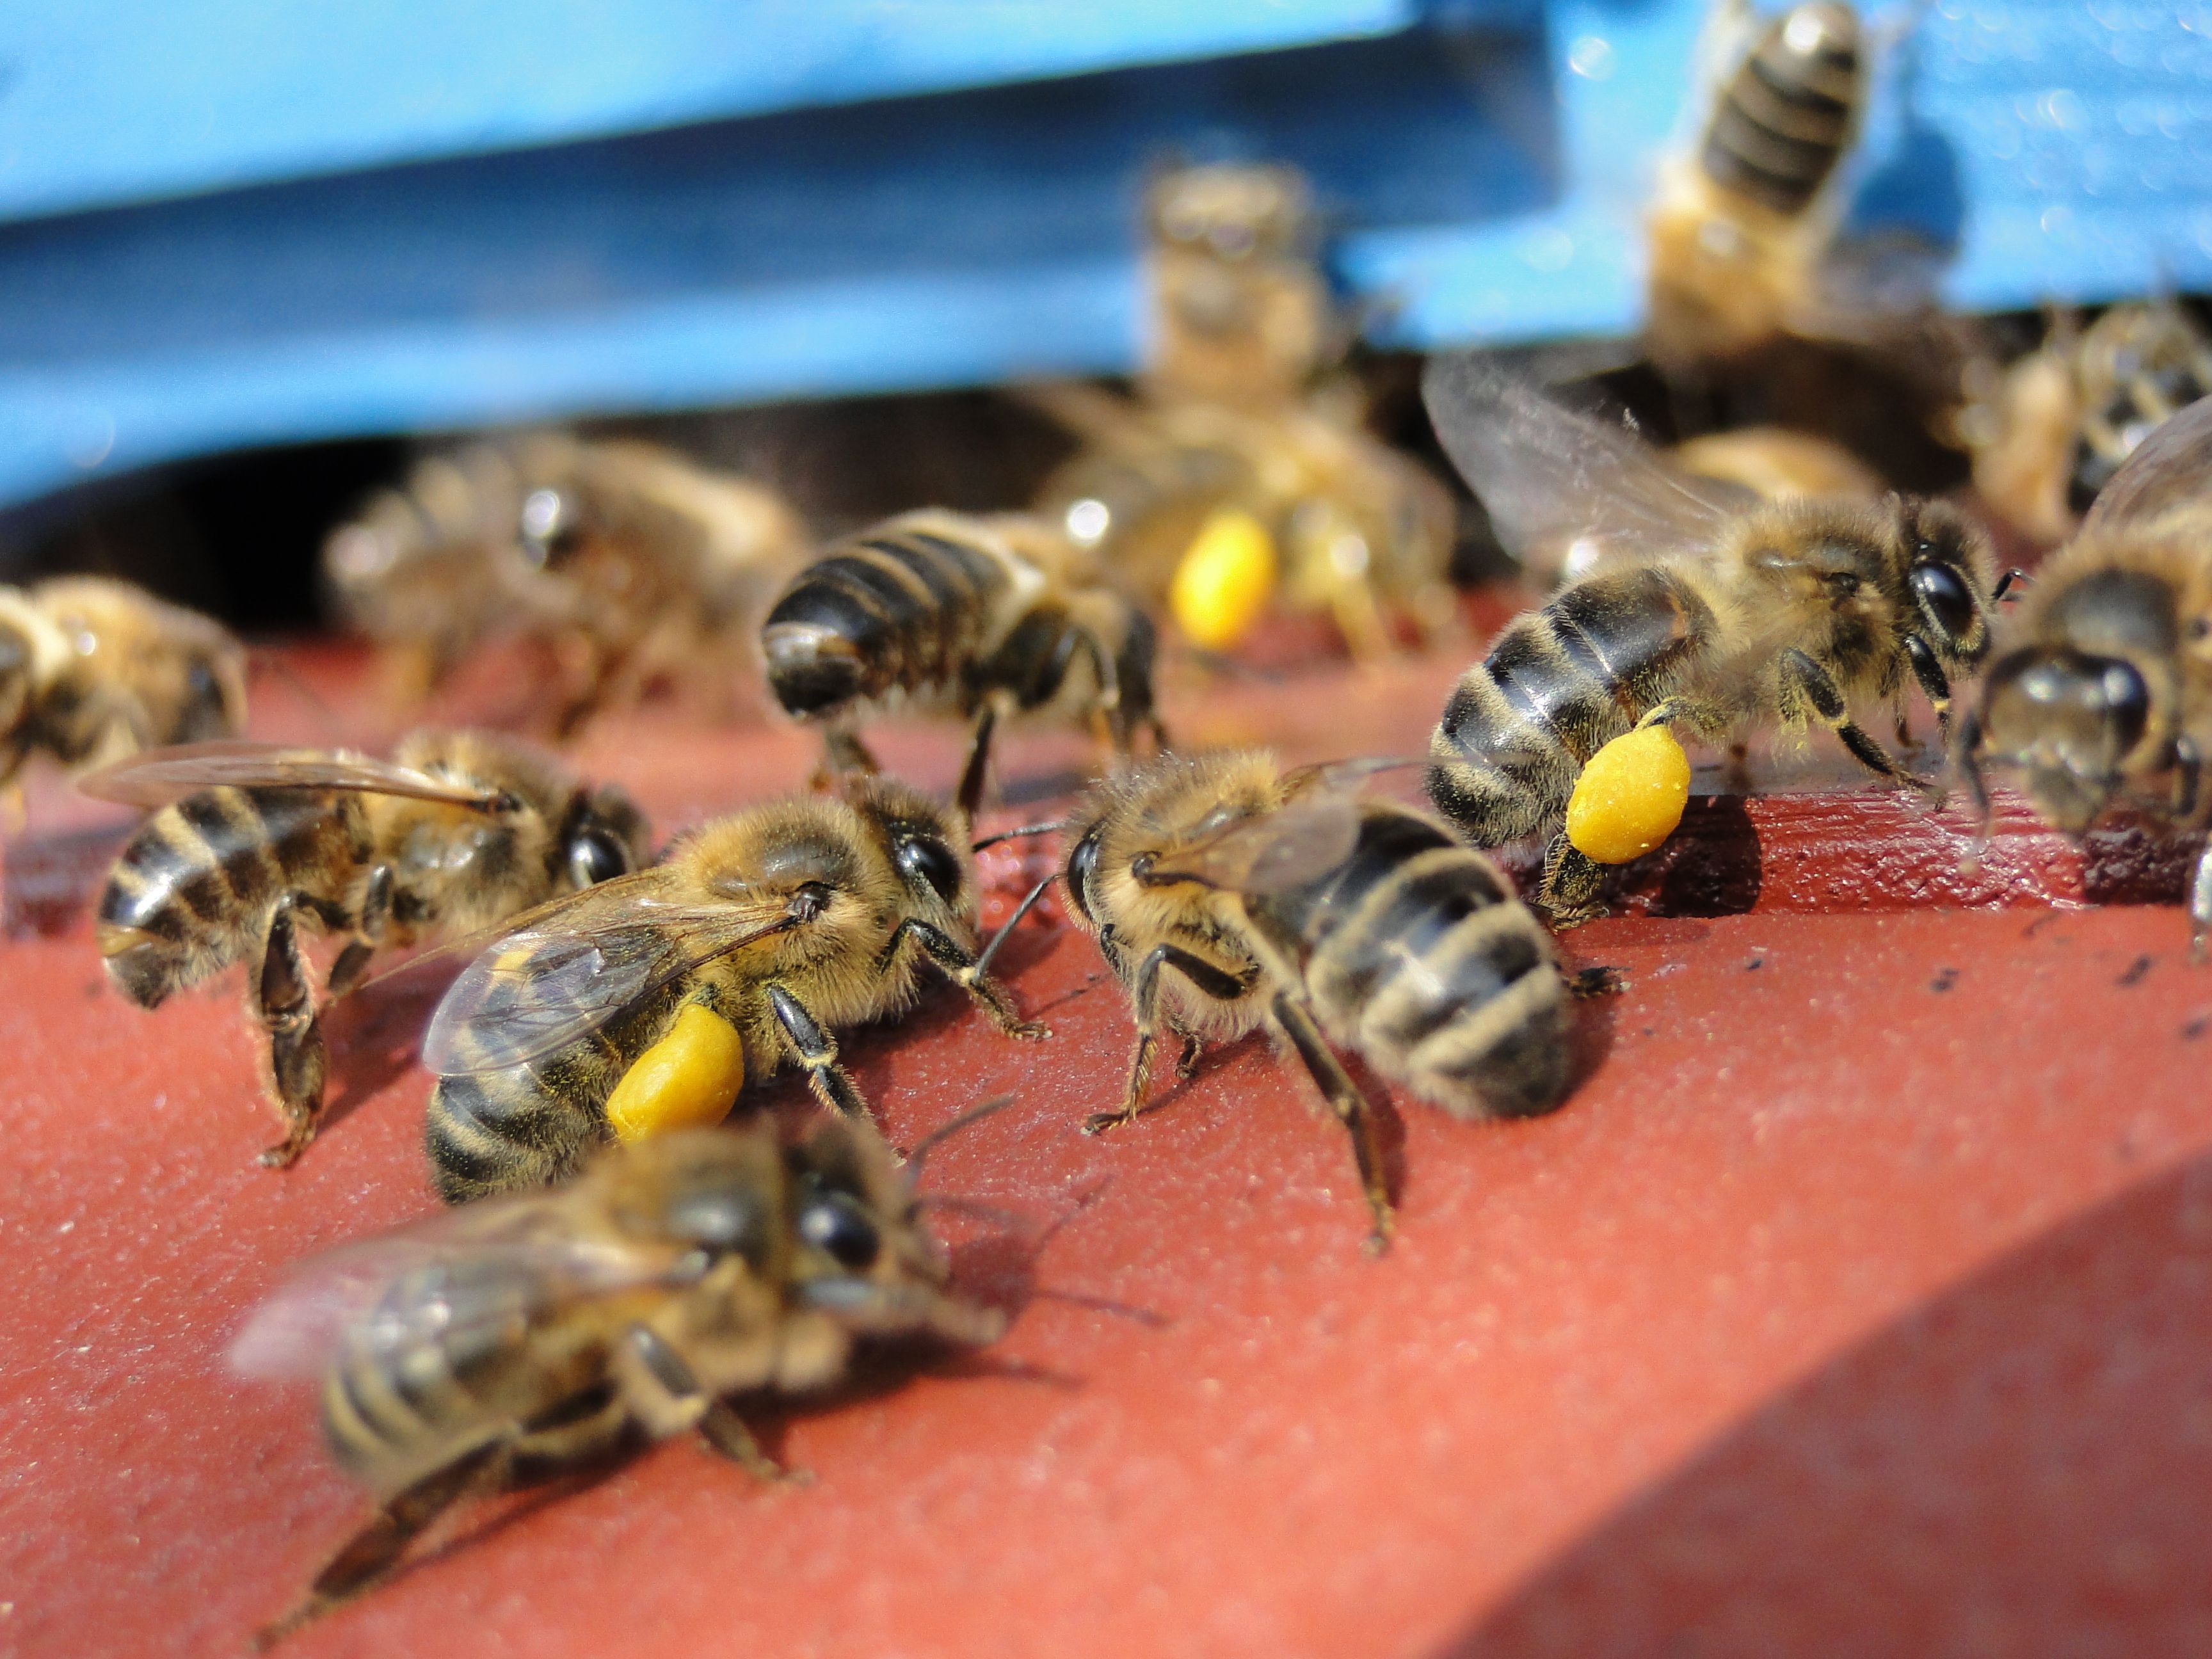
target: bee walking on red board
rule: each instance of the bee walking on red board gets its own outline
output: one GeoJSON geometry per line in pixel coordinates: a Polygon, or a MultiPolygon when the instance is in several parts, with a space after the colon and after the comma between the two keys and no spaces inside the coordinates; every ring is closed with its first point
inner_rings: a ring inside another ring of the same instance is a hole
{"type": "Polygon", "coordinates": [[[1152,693],[1156,634],[1150,618],[1130,600],[1092,580],[1086,563],[1053,526],[1024,514],[979,516],[927,509],[898,516],[848,538],[799,574],[769,611],[761,635],[771,690],[787,714],[823,726],[830,773],[877,769],[854,727],[868,713],[902,707],[972,719],[975,726],[959,796],[970,811],[980,801],[994,727],[1002,717],[1049,716],[1093,723],[1116,754],[1127,754],[1141,731],[1164,743],[1152,693]]]}
{"type": "MultiPolygon", "coordinates": [[[[2045,822],[2071,835],[2082,835],[2110,806],[2124,799],[2166,824],[2201,830],[2212,809],[2204,778],[2205,757],[2212,752],[2212,398],[2192,404],[2146,437],[2098,495],[2075,538],[2040,568],[2009,633],[2014,645],[1993,661],[1956,746],[1962,770],[1987,821],[1986,769],[2015,772],[2045,822]]],[[[2198,857],[2188,897],[2194,951],[2201,961],[2212,922],[2212,853],[2198,857]]]]}
{"type": "MultiPolygon", "coordinates": [[[[1904,743],[1907,695],[1917,688],[1947,732],[1954,678],[1977,670],[1990,649],[1993,602],[2002,594],[1984,534],[1945,504],[1893,495],[1875,502],[1839,496],[1762,502],[1748,491],[1677,471],[1626,431],[1565,409],[1477,358],[1437,360],[1424,385],[1439,433],[1508,549],[1534,565],[1549,558],[1590,572],[1507,625],[1454,689],[1432,739],[1429,790],[1434,804],[1479,847],[1559,830],[1582,769],[1603,745],[1652,720],[1674,722],[1713,745],[1737,744],[1760,731],[1825,726],[1869,772],[1900,787],[1929,789],[1855,718],[1855,707],[1887,705],[1904,743]]],[[[1559,836],[1552,842],[1538,902],[1564,923],[1594,915],[1601,869],[1559,836]]]]}
{"type": "Polygon", "coordinates": [[[1371,1219],[1370,1249],[1382,1248],[1395,1227],[1370,1103],[1334,1052],[1341,1046],[1457,1119],[1547,1113],[1562,1103],[1569,1084],[1566,1005],[1570,994],[1547,933],[1498,869],[1426,812],[1354,793],[1356,778],[1386,762],[1285,769],[1264,750],[1159,759],[1100,787],[1070,817],[1064,878],[1070,910],[1130,994],[1138,1035],[1124,1102],[1085,1125],[1093,1133],[1130,1121],[1143,1112],[1161,1029],[1182,1036],[1186,1073],[1202,1041],[1263,1030],[1297,1058],[1349,1134],[1371,1219]]]}
{"type": "Polygon", "coordinates": [[[744,1084],[798,1064],[822,1103],[859,1121],[869,1114],[858,1086],[840,1065],[836,1029],[896,1017],[918,1000],[924,957],[956,981],[1006,1035],[1042,1037],[1043,1028],[1022,1022],[975,950],[976,883],[966,815],[884,775],[853,777],[840,795],[805,794],[759,805],[707,825],[677,845],[660,865],[547,906],[477,958],[446,994],[423,1044],[423,1062],[439,1079],[430,1101],[427,1142],[435,1188],[451,1204],[565,1178],[604,1142],[660,1133],[671,1121],[719,1121],[744,1084]]]}
{"type": "Polygon", "coordinates": [[[219,623],[117,580],[79,576],[51,579],[25,589],[0,586],[0,787],[12,781],[31,757],[42,753],[72,771],[157,746],[234,738],[243,730],[246,718],[246,652],[219,623]]]}
{"type": "Polygon", "coordinates": [[[355,988],[377,951],[489,927],[568,888],[586,886],[635,868],[649,857],[647,823],[619,788],[583,785],[551,757],[519,740],[483,732],[422,730],[409,736],[389,763],[353,754],[236,742],[149,751],[82,781],[88,793],[129,804],[157,807],[116,860],[97,908],[97,939],[110,981],[132,1003],[148,1009],[244,960],[250,1013],[266,1039],[264,1087],[286,1125],[286,1138],[262,1156],[271,1167],[290,1164],[314,1137],[325,1079],[325,1051],[302,928],[342,933],[347,940],[323,988],[328,999],[355,988]]]}
{"type": "MultiPolygon", "coordinates": [[[[791,1142],[764,1118],[740,1127],[691,1129],[604,1152],[567,1188],[495,1200],[320,1258],[258,1311],[232,1350],[234,1364],[250,1375],[319,1376],[325,1437],[339,1465],[372,1494],[376,1513],[319,1571],[302,1602],[258,1633],[263,1648],[387,1579],[422,1532],[458,1505],[695,1431],[706,1445],[763,1480],[790,1479],[756,1443],[738,1401],[815,1393],[837,1382],[863,1346],[916,1337],[960,1348],[989,1344],[1003,1333],[1003,1316],[959,1296],[913,1188],[927,1141],[903,1173],[866,1124],[826,1120],[791,1142]]],[[[933,1141],[1002,1103],[988,1103],[938,1130],[933,1141]]]]}

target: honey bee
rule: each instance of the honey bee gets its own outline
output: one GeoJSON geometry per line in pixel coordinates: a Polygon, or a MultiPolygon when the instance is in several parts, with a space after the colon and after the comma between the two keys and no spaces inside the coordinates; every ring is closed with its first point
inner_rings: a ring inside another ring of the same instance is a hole
{"type": "Polygon", "coordinates": [[[1970,360],[1966,369],[1966,400],[1951,421],[1956,441],[1971,453],[1977,489],[2006,519],[2040,542],[2057,543],[2073,532],[2085,510],[2145,437],[2179,410],[2212,392],[2212,343],[2186,312],[2170,301],[2114,306],[2083,331],[2072,319],[2058,318],[2042,347],[2003,368],[1986,354],[1970,360]]]}
{"type": "Polygon", "coordinates": [[[1341,347],[1334,308],[1316,256],[1317,227],[1310,189],[1299,172],[1288,167],[1224,164],[1174,168],[1158,176],[1147,193],[1145,222],[1152,331],[1139,380],[1152,398],[1261,407],[1298,401],[1316,373],[1341,347]]]}
{"type": "Polygon", "coordinates": [[[43,753],[72,770],[116,759],[143,748],[234,737],[243,728],[246,713],[245,649],[227,630],[206,617],[155,599],[131,584],[105,578],[80,576],[50,579],[27,589],[0,587],[0,787],[12,781],[33,755],[43,753]]]}
{"type": "Polygon", "coordinates": [[[1395,1226],[1371,1106],[1330,1047],[1340,1044],[1456,1118],[1531,1115],[1556,1108],[1567,1091],[1566,988],[1546,933],[1495,866],[1428,815],[1387,800],[1359,798],[1346,787],[1360,763],[1285,771],[1267,752],[1161,758],[1103,786],[1072,816],[1064,879],[1071,912],[1130,994],[1138,1035],[1124,1103],[1087,1121],[1094,1133],[1150,1110],[1146,1096],[1160,1025],[1183,1036],[1186,1075],[1205,1037],[1237,1037],[1258,1027],[1293,1050],[1349,1134],[1371,1218],[1370,1249],[1384,1246],[1395,1226]]]}
{"type": "Polygon", "coordinates": [[[1045,406],[1088,440],[1088,447],[1046,480],[1038,505],[1119,584],[1155,603],[1168,593],[1178,567],[1208,516],[1226,507],[1252,514],[1281,552],[1280,602],[1291,612],[1328,614],[1355,656],[1370,661],[1395,649],[1387,613],[1409,613],[1426,633],[1447,628],[1455,608],[1447,574],[1456,532],[1456,508],[1442,483],[1327,404],[1285,405],[1262,411],[1194,403],[1139,405],[1103,396],[1072,397],[1063,388],[1045,398],[1045,406]]]}
{"type": "Polygon", "coordinates": [[[787,713],[823,725],[831,771],[874,771],[876,763],[852,728],[862,714],[885,706],[951,711],[976,722],[959,799],[969,815],[979,803],[994,727],[1003,716],[1053,714],[1095,722],[1117,752],[1127,752],[1142,729],[1164,742],[1152,695],[1156,634],[1149,617],[1121,594],[1096,584],[1064,538],[1042,520],[1018,514],[982,517],[928,509],[896,516],[846,540],[797,574],[769,613],[760,638],[771,690],[787,713]]]}
{"type": "Polygon", "coordinates": [[[661,865],[551,904],[471,963],[442,1000],[423,1045],[423,1062],[440,1079],[430,1100],[427,1140],[434,1187],[449,1204],[564,1178],[611,1134],[606,1105],[622,1076],[693,1006],[704,1008],[736,1031],[745,1077],[758,1080],[795,1061],[822,1103],[855,1120],[869,1115],[858,1087],[839,1064],[834,1028],[896,1016],[916,1000],[921,956],[952,978],[1008,1036],[1041,1037],[1043,1028],[1023,1023],[975,950],[976,887],[967,817],[887,776],[858,775],[840,796],[805,795],[762,804],[708,825],[673,849],[661,865]]]}
{"type": "Polygon", "coordinates": [[[740,1127],[687,1130],[605,1152],[565,1188],[497,1200],[321,1257],[258,1310],[232,1349],[233,1364],[251,1376],[319,1377],[325,1437],[341,1468],[370,1490],[377,1512],[321,1569],[301,1604],[258,1633],[263,1648],[386,1580],[422,1532],[454,1506],[696,1430],[707,1446],[764,1480],[793,1479],[761,1449],[733,1400],[817,1393],[842,1377],[858,1348],[915,1337],[964,1348],[996,1340],[1005,1317],[954,1291],[945,1251],[923,1224],[910,1176],[865,1125],[826,1120],[791,1144],[764,1118],[740,1127]]]}
{"type": "Polygon", "coordinates": [[[1840,163],[1857,137],[1866,101],[1868,46],[1855,10],[1841,0],[1804,0],[1764,24],[1747,51],[1731,59],[1729,50],[1758,24],[1745,0],[1722,0],[1709,50],[1711,58],[1732,62],[1713,90],[1709,117],[1693,150],[1667,163],[1647,225],[1650,269],[1645,347],[1653,362],[1671,378],[1693,378],[1703,365],[1740,360],[1785,334],[1822,340],[1876,337],[1903,296],[1893,291],[1905,265],[1870,240],[1840,258],[1835,234],[1842,204],[1835,186],[1840,163]]]}
{"type": "Polygon", "coordinates": [[[655,445],[628,441],[587,441],[554,433],[532,433],[429,458],[417,466],[404,489],[383,491],[327,542],[325,568],[343,608],[362,630],[414,656],[417,690],[428,690],[477,643],[496,634],[520,634],[546,641],[560,661],[563,690],[551,723],[564,735],[603,708],[635,701],[655,682],[720,664],[736,671],[748,658],[751,630],[769,598],[805,557],[805,530],[776,494],[748,480],[707,471],[655,445]]]}
{"type": "Polygon", "coordinates": [[[110,981],[131,1003],[149,1009],[243,959],[247,964],[248,1012],[265,1036],[264,1087],[286,1126],[286,1139],[261,1154],[264,1164],[280,1168],[295,1161],[315,1135],[325,1078],[325,1053],[301,928],[346,936],[323,989],[332,999],[355,989],[377,950],[489,927],[566,888],[587,886],[634,869],[649,855],[646,822],[618,787],[583,786],[550,757],[514,739],[482,732],[424,730],[409,735],[389,763],[358,755],[252,744],[213,744],[148,752],[83,781],[87,793],[133,805],[159,806],[117,857],[97,909],[97,939],[110,981]]]}
{"type": "MultiPolygon", "coordinates": [[[[2144,438],[2094,501],[2077,536],[2039,570],[2011,634],[2019,642],[1991,663],[1977,706],[1962,722],[1957,748],[1963,774],[1987,822],[1984,768],[2019,769],[2039,813],[2057,829],[2080,836],[2116,800],[2125,797],[2173,825],[2202,827],[2212,798],[2203,787],[2204,757],[2212,751],[2212,398],[2193,404],[2144,438]]],[[[2200,856],[2189,891],[2193,946],[2201,960],[2212,921],[2212,855],[2200,856]]]]}
{"type": "MultiPolygon", "coordinates": [[[[1676,471],[1625,431],[1564,409],[1474,358],[1432,362],[1424,388],[1439,432],[1510,551],[1565,545],[1591,573],[1507,625],[1453,690],[1432,740],[1429,792],[1437,806],[1481,847],[1558,830],[1582,768],[1598,749],[1656,712],[1710,743],[1738,742],[1759,728],[1826,726],[1869,771],[1896,785],[1927,788],[1853,719],[1852,706],[1879,699],[1892,705],[1902,744],[1907,695],[1917,685],[1947,733],[1953,677],[1974,670],[1989,650],[1992,604],[2000,595],[1985,536],[1944,504],[1893,496],[1879,503],[1832,497],[1762,503],[1746,491],[1676,471]]],[[[1558,836],[1548,853],[1539,902],[1564,923],[1590,916],[1600,868],[1558,836]]]]}

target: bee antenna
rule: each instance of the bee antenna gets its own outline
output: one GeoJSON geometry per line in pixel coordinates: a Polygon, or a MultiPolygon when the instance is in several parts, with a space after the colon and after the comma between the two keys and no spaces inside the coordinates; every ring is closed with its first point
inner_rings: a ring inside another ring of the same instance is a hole
{"type": "Polygon", "coordinates": [[[1986,851],[1991,831],[1993,807],[1980,763],[1981,732],[1978,713],[1970,706],[1960,723],[1954,747],[1954,763],[1969,791],[1976,814],[1976,830],[1960,865],[1963,872],[1977,871],[1986,851]]]}
{"type": "Polygon", "coordinates": [[[930,1152],[939,1144],[1013,1104],[1014,1097],[1010,1093],[994,1097],[971,1107],[926,1134],[910,1151],[908,1162],[908,1181],[917,1180],[930,1152]]]}
{"type": "Polygon", "coordinates": [[[1067,826],[1065,821],[1056,821],[1031,824],[996,833],[973,842],[970,852],[976,852],[1008,841],[1036,836],[1064,830],[1067,826]]]}
{"type": "Polygon", "coordinates": [[[2016,586],[2024,587],[2030,582],[2028,573],[2018,568],[2011,568],[2003,572],[1994,586],[1990,597],[1992,604],[2005,601],[2009,592],[2016,586]]]}
{"type": "Polygon", "coordinates": [[[981,980],[993,957],[1015,927],[1040,899],[1053,882],[1060,878],[1061,872],[1056,870],[1041,879],[1032,887],[1012,914],[994,934],[979,954],[973,966],[968,972],[970,981],[981,980]]]}

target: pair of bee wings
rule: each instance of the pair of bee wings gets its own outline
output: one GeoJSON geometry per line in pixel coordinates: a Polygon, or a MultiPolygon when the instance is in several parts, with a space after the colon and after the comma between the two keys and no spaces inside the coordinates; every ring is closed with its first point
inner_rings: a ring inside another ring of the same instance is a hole
{"type": "Polygon", "coordinates": [[[1154,860],[1154,875],[1184,878],[1214,888],[1258,896],[1290,890],[1328,875],[1349,860],[1358,842],[1363,815],[1358,787],[1376,774],[1426,764],[1413,757],[1370,757],[1296,769],[1283,779],[1290,799],[1272,811],[1236,818],[1154,860]]]}
{"type": "Polygon", "coordinates": [[[2085,536],[2146,525],[2178,509],[2202,506],[2212,490],[2212,397],[2192,403],[2167,419],[2143,440],[2096,496],[2083,520],[2081,534],[2085,536]]]}
{"type": "Polygon", "coordinates": [[[431,1022],[421,1050],[424,1065],[437,1076],[454,1077],[507,1070],[563,1049],[630,1012],[708,962],[798,926],[786,900],[733,898],[702,903],[674,894],[672,872],[660,867],[637,872],[559,898],[503,924],[488,945],[481,933],[435,953],[440,956],[484,945],[443,996],[431,1022]]]}
{"type": "Polygon", "coordinates": [[[254,1310],[229,1347],[230,1364],[243,1375],[264,1377],[312,1376],[323,1373],[341,1352],[363,1350],[395,1358],[437,1344],[465,1348],[471,1337],[511,1329],[514,1322],[598,1297],[684,1282],[685,1255],[673,1246],[635,1242],[578,1227],[572,1195],[550,1191],[494,1198],[310,1258],[254,1310]]]}
{"type": "Polygon", "coordinates": [[[77,787],[94,798],[144,808],[156,808],[194,792],[215,787],[295,788],[374,793],[490,810],[503,799],[500,792],[447,780],[417,769],[342,750],[325,750],[240,740],[225,740],[149,750],[86,775],[77,787]]]}
{"type": "Polygon", "coordinates": [[[1632,430],[1565,408],[1478,354],[1433,358],[1423,377],[1423,393],[1438,438],[1486,511],[1501,544],[1527,568],[1553,576],[1571,562],[1583,570],[1620,561],[1698,553],[1713,546],[1729,522],[1757,502],[1748,490],[1677,470],[1632,430]]]}

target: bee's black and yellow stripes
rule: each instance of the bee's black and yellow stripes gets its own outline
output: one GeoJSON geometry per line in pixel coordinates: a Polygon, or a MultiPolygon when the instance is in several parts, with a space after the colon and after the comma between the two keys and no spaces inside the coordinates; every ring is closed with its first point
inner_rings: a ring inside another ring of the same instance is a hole
{"type": "Polygon", "coordinates": [[[1832,173],[1850,139],[1865,87],[1860,30],[1851,7],[1829,0],[1808,0],[1775,19],[1722,92],[1699,155],[1703,169],[1715,182],[1787,216],[1801,213],[1832,173]]]}

